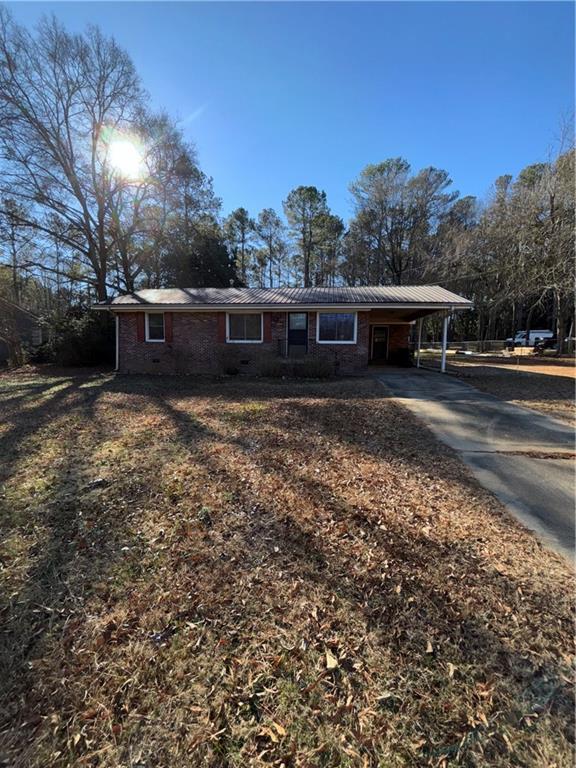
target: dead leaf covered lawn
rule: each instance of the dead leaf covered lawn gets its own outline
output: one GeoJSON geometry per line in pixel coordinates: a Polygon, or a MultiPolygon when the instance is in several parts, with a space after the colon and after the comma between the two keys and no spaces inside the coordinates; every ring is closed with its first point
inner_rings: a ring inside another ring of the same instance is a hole
{"type": "Polygon", "coordinates": [[[68,766],[353,767],[402,766],[567,766],[572,764],[571,575],[561,558],[546,551],[480,488],[455,456],[370,380],[312,383],[245,381],[202,382],[183,379],[98,376],[45,377],[34,374],[0,378],[1,584],[2,589],[0,755],[13,767],[68,766]]]}

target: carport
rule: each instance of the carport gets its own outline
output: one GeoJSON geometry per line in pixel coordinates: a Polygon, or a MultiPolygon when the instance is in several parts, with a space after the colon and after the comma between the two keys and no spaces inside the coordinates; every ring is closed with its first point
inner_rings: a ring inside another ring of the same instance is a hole
{"type": "MultiPolygon", "coordinates": [[[[391,327],[398,326],[417,325],[416,367],[421,368],[421,354],[423,321],[426,317],[441,314],[442,318],[441,363],[440,369],[443,374],[446,370],[446,358],[448,338],[448,330],[450,317],[455,311],[471,308],[471,302],[466,300],[441,308],[428,306],[424,307],[403,309],[397,308],[384,310],[373,309],[369,312],[370,336],[370,348],[369,359],[372,363],[377,357],[376,346],[387,344],[391,327]]],[[[386,355],[381,355],[383,362],[386,355]]]]}

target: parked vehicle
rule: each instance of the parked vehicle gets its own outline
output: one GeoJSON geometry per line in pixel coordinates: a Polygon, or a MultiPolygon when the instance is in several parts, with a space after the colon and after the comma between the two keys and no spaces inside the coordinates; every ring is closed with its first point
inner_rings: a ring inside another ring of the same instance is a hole
{"type": "Polygon", "coordinates": [[[557,339],[554,337],[550,337],[537,340],[534,346],[533,352],[537,356],[544,355],[547,350],[557,350],[557,339]]]}
{"type": "Polygon", "coordinates": [[[506,339],[506,345],[509,347],[524,346],[533,346],[538,340],[550,338],[554,338],[554,332],[547,329],[540,329],[536,330],[530,330],[527,335],[527,330],[517,331],[514,337],[506,339]]]}

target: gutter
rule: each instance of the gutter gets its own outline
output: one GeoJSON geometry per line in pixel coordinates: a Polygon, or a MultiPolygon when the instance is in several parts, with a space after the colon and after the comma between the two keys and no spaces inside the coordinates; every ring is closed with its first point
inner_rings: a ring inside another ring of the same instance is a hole
{"type": "Polygon", "coordinates": [[[270,312],[303,311],[361,311],[399,309],[429,309],[434,311],[447,310],[451,311],[471,309],[473,306],[472,302],[458,304],[405,303],[375,304],[276,304],[213,304],[209,305],[181,304],[172,305],[168,304],[141,303],[135,304],[106,304],[92,305],[91,309],[98,311],[126,312],[149,311],[192,312],[228,312],[265,311],[270,312]]]}

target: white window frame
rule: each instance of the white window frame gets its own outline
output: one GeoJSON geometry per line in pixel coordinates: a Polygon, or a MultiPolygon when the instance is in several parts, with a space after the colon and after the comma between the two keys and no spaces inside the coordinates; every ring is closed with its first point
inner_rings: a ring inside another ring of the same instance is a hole
{"type": "Polygon", "coordinates": [[[346,312],[344,309],[336,311],[327,309],[322,312],[316,312],[316,344],[355,344],[358,337],[358,312],[346,312]],[[354,315],[354,338],[349,341],[328,341],[325,339],[320,339],[320,315],[354,315]]]}
{"type": "Polygon", "coordinates": [[[339,345],[351,345],[357,343],[357,336],[358,314],[357,312],[353,312],[342,310],[338,311],[330,310],[321,311],[316,313],[316,341],[318,344],[339,345]],[[332,314],[352,314],[354,317],[354,335],[352,340],[320,340],[320,315],[332,314]]]}
{"type": "Polygon", "coordinates": [[[231,344],[259,344],[263,343],[263,312],[242,311],[237,312],[226,312],[226,343],[231,344]],[[245,340],[233,339],[230,338],[230,316],[233,315],[260,315],[260,339],[256,340],[256,339],[245,340]]]}
{"type": "Polygon", "coordinates": [[[146,342],[153,343],[165,343],[166,332],[165,323],[165,312],[145,312],[145,338],[146,342]],[[162,315],[163,323],[163,339],[154,339],[150,338],[149,333],[149,315],[162,315]]]}

